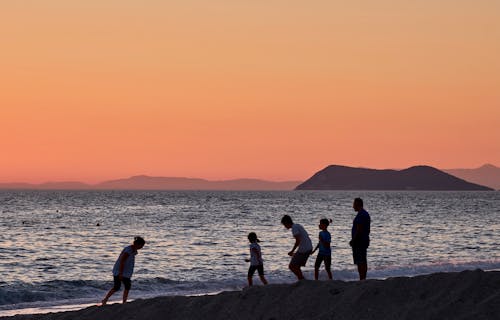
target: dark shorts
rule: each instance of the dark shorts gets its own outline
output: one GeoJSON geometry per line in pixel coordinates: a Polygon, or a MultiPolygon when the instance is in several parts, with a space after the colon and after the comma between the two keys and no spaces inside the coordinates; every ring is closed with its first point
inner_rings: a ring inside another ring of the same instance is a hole
{"type": "Polygon", "coordinates": [[[318,254],[316,258],[315,264],[315,268],[317,271],[320,267],[322,262],[324,261],[325,269],[329,270],[331,267],[331,255],[326,255],[318,254]]]}
{"type": "Polygon", "coordinates": [[[264,274],[264,270],[263,265],[251,265],[249,268],[248,273],[248,277],[252,277],[257,269],[259,276],[263,276],[264,274]]]}
{"type": "Polygon", "coordinates": [[[353,255],[353,260],[354,264],[366,264],[367,262],[367,248],[365,247],[352,247],[353,255]]]}
{"type": "Polygon", "coordinates": [[[310,251],[302,253],[298,252],[297,252],[294,254],[290,262],[290,265],[303,266],[305,266],[309,256],[311,255],[311,251],[310,251]]]}
{"type": "Polygon", "coordinates": [[[122,281],[126,290],[130,290],[131,286],[131,279],[129,278],[122,277],[121,281],[118,276],[114,276],[114,284],[113,288],[115,291],[119,291],[121,286],[121,283],[122,281]]]}

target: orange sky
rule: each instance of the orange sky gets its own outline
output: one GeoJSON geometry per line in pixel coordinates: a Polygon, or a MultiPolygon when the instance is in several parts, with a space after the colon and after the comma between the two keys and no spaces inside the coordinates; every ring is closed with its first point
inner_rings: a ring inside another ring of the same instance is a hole
{"type": "Polygon", "coordinates": [[[495,0],[452,0],[430,1],[382,0],[372,1],[220,0],[136,1],[128,0],[32,1],[1,1],[0,9],[0,182],[14,181],[39,182],[50,180],[76,180],[92,182],[138,174],[197,177],[212,179],[251,177],[277,180],[304,179],[330,163],[379,168],[401,168],[417,164],[427,164],[442,168],[475,167],[487,162],[500,165],[500,2],[495,0]]]}

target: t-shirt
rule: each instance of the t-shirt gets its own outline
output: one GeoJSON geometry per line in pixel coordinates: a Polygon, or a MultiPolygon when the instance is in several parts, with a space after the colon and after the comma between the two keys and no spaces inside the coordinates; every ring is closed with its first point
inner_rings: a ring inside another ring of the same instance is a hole
{"type": "Polygon", "coordinates": [[[263,263],[263,261],[261,255],[261,249],[258,243],[251,243],[250,246],[250,264],[253,266],[262,265],[263,263]]]}
{"type": "Polygon", "coordinates": [[[330,256],[331,254],[331,247],[325,247],[323,244],[323,242],[331,243],[331,234],[326,230],[322,230],[319,234],[319,254],[327,256],[330,256]]]}
{"type": "Polygon", "coordinates": [[[357,242],[355,245],[357,247],[368,247],[369,245],[370,237],[369,239],[370,230],[370,226],[371,220],[370,216],[366,210],[362,209],[357,214],[353,221],[352,233],[352,237],[353,237],[356,230],[358,224],[362,226],[362,230],[361,234],[358,235],[357,242]]]}
{"type": "Polygon", "coordinates": [[[124,262],[124,267],[123,271],[122,276],[126,278],[131,278],[131,277],[133,273],[135,261],[135,256],[137,253],[137,251],[133,249],[131,245],[126,247],[122,250],[122,251],[120,255],[115,263],[113,270],[113,274],[114,276],[118,276],[120,271],[120,263],[122,256],[124,253],[128,253],[128,257],[127,258],[124,262]]]}
{"type": "Polygon", "coordinates": [[[297,252],[301,253],[305,253],[311,251],[312,251],[312,243],[310,238],[307,232],[303,227],[302,225],[298,224],[293,224],[291,230],[292,230],[292,234],[294,237],[298,237],[300,241],[299,246],[297,252]]]}

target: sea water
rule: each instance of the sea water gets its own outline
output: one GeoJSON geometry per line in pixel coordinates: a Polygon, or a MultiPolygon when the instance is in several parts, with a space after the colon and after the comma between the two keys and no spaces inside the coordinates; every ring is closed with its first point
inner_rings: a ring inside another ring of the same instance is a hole
{"type": "MultiPolygon", "coordinates": [[[[500,268],[500,192],[430,192],[300,191],[268,192],[140,191],[0,191],[0,316],[39,310],[65,310],[100,301],[112,285],[112,267],[122,249],[133,241],[134,236],[143,236],[147,243],[137,256],[129,299],[169,295],[185,295],[206,294],[229,290],[239,290],[245,286],[248,264],[243,260],[249,256],[247,234],[255,231],[261,241],[266,277],[270,283],[289,283],[296,280],[288,269],[289,253],[295,243],[291,233],[280,224],[281,216],[288,214],[308,231],[315,246],[318,238],[318,223],[321,218],[331,218],[333,222],[328,229],[332,235],[332,265],[334,279],[357,280],[356,268],[352,263],[352,253],[348,244],[354,215],[352,200],[361,196],[372,219],[370,247],[368,251],[368,278],[382,278],[481,268],[487,270],[500,268]]],[[[313,278],[313,256],[304,268],[306,278],[313,278]]],[[[118,300],[122,297],[118,292],[112,299],[118,300]]],[[[326,279],[326,274],[322,271],[319,278],[326,279]]]]}

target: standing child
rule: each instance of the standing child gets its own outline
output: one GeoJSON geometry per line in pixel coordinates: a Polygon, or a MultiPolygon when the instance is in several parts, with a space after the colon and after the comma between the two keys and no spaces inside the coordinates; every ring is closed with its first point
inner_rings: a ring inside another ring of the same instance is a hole
{"type": "Polygon", "coordinates": [[[264,276],[263,262],[260,245],[257,243],[260,242],[257,237],[256,233],[252,232],[248,234],[248,239],[250,243],[250,259],[245,259],[246,262],[250,262],[250,266],[248,272],[248,285],[251,286],[253,285],[253,275],[257,269],[261,282],[265,285],[268,283],[264,276]]]}
{"type": "Polygon", "coordinates": [[[145,240],[140,237],[135,237],[132,245],[125,247],[122,251],[120,255],[115,263],[113,270],[114,286],[109,291],[106,296],[102,301],[102,305],[106,305],[108,300],[115,292],[120,290],[121,284],[123,282],[125,288],[123,294],[123,303],[126,303],[129,291],[131,287],[131,277],[133,273],[135,261],[135,256],[140,249],[145,245],[145,240]]]}
{"type": "Polygon", "coordinates": [[[313,251],[313,254],[319,247],[319,252],[316,259],[315,264],[315,280],[318,280],[319,276],[319,269],[323,261],[324,263],[326,271],[330,280],[332,279],[331,266],[331,235],[327,229],[332,220],[324,219],[320,219],[319,229],[322,230],[319,234],[319,241],[316,247],[313,251]]]}

